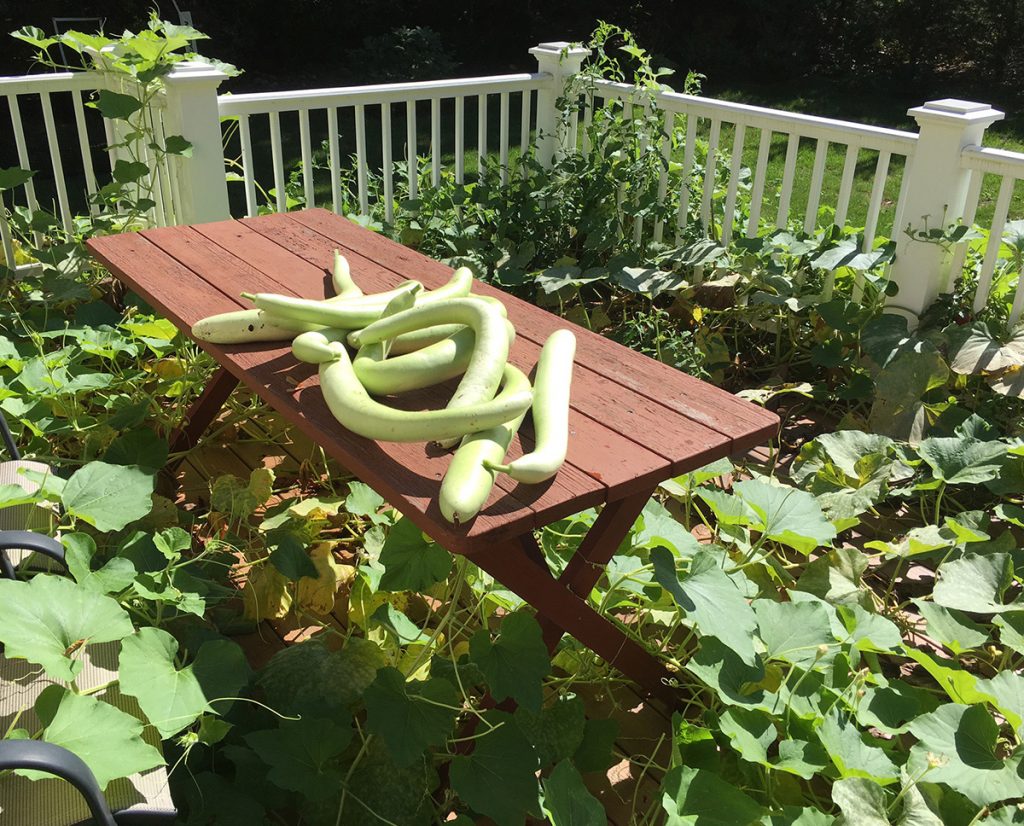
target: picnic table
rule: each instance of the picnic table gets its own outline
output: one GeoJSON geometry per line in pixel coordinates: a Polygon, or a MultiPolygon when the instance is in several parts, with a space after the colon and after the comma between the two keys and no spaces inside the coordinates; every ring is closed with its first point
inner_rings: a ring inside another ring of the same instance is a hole
{"type": "MultiPolygon", "coordinates": [[[[517,333],[509,361],[528,373],[535,366],[542,343],[555,328],[570,327],[577,337],[567,462],[555,477],[542,485],[522,485],[500,474],[488,503],[472,522],[455,527],[438,511],[437,494],[451,454],[422,443],[375,442],[350,433],[334,419],[320,395],[316,368],[293,358],[288,342],[238,345],[200,344],[221,366],[187,414],[186,423],[173,440],[172,451],[193,446],[240,381],[451,553],[462,554],[536,609],[551,648],[566,631],[651,693],[671,697],[670,672],[638,643],[587,604],[588,594],[660,482],[723,457],[745,451],[777,435],[778,416],[481,282],[473,291],[502,299],[517,333]],[[553,578],[533,531],[582,510],[604,506],[560,577],[553,578]]],[[[323,209],[312,210],[95,238],[87,242],[92,254],[118,278],[186,333],[199,318],[247,306],[240,292],[275,292],[319,299],[331,294],[330,267],[336,247],[348,258],[356,281],[366,293],[387,290],[412,277],[431,289],[449,280],[452,269],[323,209]]],[[[395,403],[410,409],[443,408],[451,391],[451,384],[401,396],[395,403]]],[[[513,458],[531,449],[532,430],[528,418],[508,454],[513,458]]]]}

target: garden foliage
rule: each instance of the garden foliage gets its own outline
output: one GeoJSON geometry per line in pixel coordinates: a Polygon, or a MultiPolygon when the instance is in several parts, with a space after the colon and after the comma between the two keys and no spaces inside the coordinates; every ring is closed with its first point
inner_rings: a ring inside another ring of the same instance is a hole
{"type": "MultiPolygon", "coordinates": [[[[779,411],[785,424],[768,462],[738,456],[664,482],[588,598],[667,662],[679,700],[658,765],[662,796],[654,810],[633,812],[636,824],[1007,824],[1024,822],[1024,594],[1024,434],[1021,427],[1024,345],[1005,320],[1021,260],[1013,226],[1002,249],[993,301],[978,315],[966,313],[983,238],[971,242],[964,285],[936,304],[915,330],[883,310],[893,243],[884,239],[865,253],[857,226],[813,233],[768,229],[723,247],[718,230],[674,232],[675,218],[656,197],[659,185],[687,186],[673,150],[650,151],[665,122],[656,108],[608,103],[585,129],[593,154],[569,153],[549,171],[522,157],[504,187],[489,160],[479,182],[431,187],[424,173],[418,198],[402,200],[393,225],[376,215],[354,217],[430,254],[460,264],[573,320],[779,411]]],[[[621,758],[614,721],[584,714],[595,693],[621,697],[621,678],[569,638],[549,657],[531,609],[462,558],[454,559],[358,481],[341,479],[291,498],[270,471],[216,478],[203,502],[173,503],[160,477],[176,412],[204,384],[210,361],[82,254],[83,237],[139,226],[149,209],[136,174],[116,176],[69,237],[50,214],[13,210],[23,256],[41,266],[22,278],[3,268],[0,404],[29,450],[60,468],[33,497],[12,486],[0,489],[0,506],[34,501],[58,522],[72,575],[0,584],[0,636],[7,656],[34,662],[56,682],[36,703],[42,730],[10,729],[8,737],[39,736],[76,750],[104,782],[160,761],[140,736],[144,724],[160,733],[187,824],[284,822],[425,824],[486,814],[501,826],[541,817],[558,826],[607,822],[585,781],[621,758]],[[132,718],[74,686],[84,652],[119,642],[120,691],[137,699],[144,719],[132,718]],[[312,638],[284,649],[252,673],[234,637],[267,619],[316,628],[312,638]]],[[[139,79],[138,102],[194,34],[155,23],[150,33],[127,39],[123,67],[139,79]],[[160,44],[152,66],[143,55],[150,42],[160,44]]],[[[651,88],[663,79],[628,35],[601,27],[591,70],[651,88]]],[[[597,515],[592,509],[545,528],[539,536],[552,572],[558,575],[597,515]]],[[[97,99],[105,114],[131,122],[138,109],[126,100],[97,99]]],[[[565,127],[589,87],[586,73],[565,95],[565,127]]],[[[225,428],[267,416],[246,407],[225,428]]],[[[2,170],[0,188],[12,187],[27,171],[2,170]]],[[[45,51],[38,32],[20,36],[45,51]]]]}

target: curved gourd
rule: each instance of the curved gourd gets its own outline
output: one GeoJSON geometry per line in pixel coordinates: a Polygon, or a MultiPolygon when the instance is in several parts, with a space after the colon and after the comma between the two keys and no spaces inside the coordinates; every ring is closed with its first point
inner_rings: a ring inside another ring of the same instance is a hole
{"type": "MultiPolygon", "coordinates": [[[[446,381],[464,373],[469,366],[476,342],[476,336],[471,328],[455,324],[458,329],[454,334],[428,346],[409,353],[384,357],[383,342],[363,345],[356,354],[353,364],[356,373],[366,390],[375,395],[389,395],[423,388],[446,381]]],[[[505,326],[510,346],[516,334],[513,327],[506,319],[505,326]]]]}
{"type": "MultiPolygon", "coordinates": [[[[439,507],[445,519],[456,525],[464,525],[474,518],[486,502],[494,485],[496,473],[489,468],[489,464],[501,462],[504,458],[512,439],[523,421],[525,413],[508,422],[464,437],[454,455],[442,483],[439,493],[439,507]]],[[[510,364],[506,369],[505,389],[527,391],[531,390],[528,377],[510,364]]]]}
{"type": "Polygon", "coordinates": [[[534,401],[532,412],[535,434],[535,449],[506,465],[493,463],[488,465],[494,471],[506,473],[517,481],[529,484],[539,483],[555,475],[564,462],[568,445],[568,422],[570,403],[570,392],[576,343],[574,334],[565,328],[551,334],[543,346],[539,357],[534,389],[534,401]]]}

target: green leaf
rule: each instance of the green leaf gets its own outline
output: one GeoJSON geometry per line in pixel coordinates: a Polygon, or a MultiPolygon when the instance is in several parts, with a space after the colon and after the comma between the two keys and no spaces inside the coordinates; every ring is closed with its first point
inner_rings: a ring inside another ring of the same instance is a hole
{"type": "Polygon", "coordinates": [[[998,726],[982,705],[966,706],[952,703],[941,706],[933,712],[916,718],[910,725],[910,731],[919,741],[911,750],[908,767],[912,775],[922,773],[931,766],[927,776],[928,782],[945,783],[980,806],[1020,797],[1024,784],[1021,751],[1007,758],[997,752],[998,726]],[[929,762],[929,753],[936,758],[929,762]]]}
{"type": "Polygon", "coordinates": [[[826,753],[818,744],[801,740],[790,740],[781,740],[778,745],[778,760],[769,764],[773,769],[794,774],[806,780],[810,780],[820,775],[825,769],[829,759],[826,753]]]}
{"type": "Polygon", "coordinates": [[[1024,609],[1024,600],[1019,597],[1010,603],[1004,603],[1003,598],[1014,577],[1013,565],[1010,555],[1006,553],[996,553],[985,555],[967,553],[961,558],[943,563],[937,570],[938,578],[933,591],[934,602],[944,607],[975,613],[987,614],[1024,609]]]}
{"type": "Polygon", "coordinates": [[[509,697],[529,710],[539,712],[542,704],[542,680],[550,673],[550,660],[538,623],[530,614],[520,611],[507,615],[501,623],[497,637],[493,642],[487,629],[480,629],[470,640],[470,658],[483,672],[492,695],[499,702],[509,697]]]}
{"type": "Polygon", "coordinates": [[[918,447],[919,454],[931,468],[935,478],[944,480],[949,484],[978,484],[994,479],[998,476],[1007,451],[1006,445],[997,441],[982,441],[955,437],[943,438],[936,437],[924,440],[918,447]]]}
{"type": "Polygon", "coordinates": [[[876,380],[876,397],[869,415],[869,429],[873,432],[913,442],[920,441],[928,424],[926,408],[922,398],[932,390],[944,386],[949,378],[949,371],[941,356],[932,347],[921,352],[910,350],[899,355],[888,364],[876,380]]]}
{"type": "Polygon", "coordinates": [[[724,703],[752,708],[761,708],[765,700],[765,693],[760,681],[765,680],[765,670],[759,665],[748,665],[731,649],[714,637],[703,637],[697,652],[685,665],[686,670],[713,689],[724,703]]]}
{"type": "Polygon", "coordinates": [[[228,640],[210,640],[201,645],[192,664],[180,669],[175,665],[178,643],[169,633],[157,628],[142,628],[135,634],[123,640],[120,661],[120,682],[123,692],[137,698],[144,713],[165,739],[190,725],[204,713],[216,711],[209,702],[222,698],[235,696],[240,688],[247,683],[249,670],[241,648],[228,640]]]}
{"type": "Polygon", "coordinates": [[[128,615],[115,600],[78,586],[62,577],[39,574],[27,582],[0,580],[0,640],[5,646],[5,657],[25,659],[42,666],[50,677],[70,683],[81,669],[83,663],[64,652],[80,648],[83,641],[88,644],[121,640],[134,630],[128,615]]]}
{"type": "Polygon", "coordinates": [[[732,746],[745,761],[768,765],[768,749],[777,738],[778,733],[770,715],[763,712],[736,707],[726,709],[719,717],[719,727],[722,733],[729,737],[732,746]]]}
{"type": "Polygon", "coordinates": [[[12,37],[23,41],[37,48],[44,50],[58,41],[54,38],[47,37],[45,32],[40,28],[33,26],[25,26],[11,33],[12,37]]]}
{"type": "Polygon", "coordinates": [[[960,703],[982,703],[988,700],[988,696],[977,689],[977,677],[957,664],[955,660],[940,659],[930,652],[904,645],[904,650],[907,656],[920,664],[953,701],[960,703]]]}
{"type": "Polygon", "coordinates": [[[91,570],[91,561],[96,552],[96,545],[92,537],[82,533],[70,533],[62,536],[61,540],[65,550],[65,559],[69,571],[79,585],[85,589],[103,594],[120,592],[132,584],[136,575],[136,569],[128,559],[117,557],[110,560],[101,568],[95,571],[91,570]]]}
{"type": "Polygon", "coordinates": [[[387,745],[396,764],[400,766],[411,765],[429,746],[441,746],[453,731],[461,701],[456,689],[448,680],[434,678],[425,682],[415,681],[406,682],[404,675],[395,668],[388,667],[378,670],[375,681],[366,689],[363,697],[367,711],[367,727],[370,733],[381,736],[387,745]]]}
{"type": "Polygon", "coordinates": [[[353,730],[344,714],[336,714],[335,718],[318,718],[307,716],[295,721],[289,720],[282,721],[278,729],[252,732],[245,736],[245,741],[270,768],[267,777],[280,788],[298,792],[311,800],[321,800],[335,795],[341,778],[333,760],[345,750],[353,736],[353,730]]]}
{"type": "Polygon", "coordinates": [[[993,622],[1000,630],[999,635],[1001,644],[1014,650],[1019,654],[1024,654],[1024,611],[1004,613],[995,617],[993,622]]]}
{"type": "Polygon", "coordinates": [[[867,567],[867,557],[860,549],[849,547],[839,547],[819,556],[806,565],[797,582],[796,590],[812,594],[832,605],[859,604],[863,606],[871,606],[871,594],[863,584],[862,577],[867,567]]]}
{"type": "Polygon", "coordinates": [[[572,694],[561,694],[556,697],[555,702],[536,713],[523,707],[517,708],[514,713],[515,722],[537,751],[540,767],[544,769],[574,755],[583,743],[585,723],[585,709],[581,699],[572,694]]]}
{"type": "Polygon", "coordinates": [[[767,658],[788,662],[803,668],[810,668],[820,661],[828,661],[833,657],[838,647],[831,631],[828,611],[823,604],[815,601],[803,602],[777,602],[765,599],[758,599],[753,602],[753,610],[756,616],[758,633],[765,644],[767,658]]]}
{"type": "Polygon", "coordinates": [[[34,170],[27,170],[16,167],[0,168],[0,191],[8,190],[24,184],[31,179],[35,172],[34,170]]]}
{"type": "Polygon", "coordinates": [[[889,802],[884,789],[872,780],[859,777],[841,779],[832,785],[832,798],[843,814],[846,823],[852,826],[891,826],[887,811],[889,802]]]}
{"type": "Polygon", "coordinates": [[[349,482],[349,492],[345,500],[345,509],[351,514],[368,517],[375,524],[385,523],[389,520],[378,512],[385,503],[384,499],[366,484],[359,482],[349,482]]]}
{"type": "Polygon", "coordinates": [[[166,137],[163,149],[168,154],[176,155],[184,157],[192,157],[193,149],[193,144],[180,135],[171,135],[166,137]]]}
{"type": "Polygon", "coordinates": [[[960,611],[947,609],[930,601],[922,600],[913,600],[926,622],[926,633],[934,640],[942,644],[957,656],[967,651],[979,648],[987,642],[989,634],[985,627],[975,622],[960,611]]]}
{"type": "Polygon", "coordinates": [[[1006,719],[1015,730],[1020,731],[1024,722],[1024,678],[1019,674],[1009,670],[999,672],[995,677],[988,679],[978,679],[977,684],[978,690],[989,695],[992,699],[992,704],[1006,719]]]}
{"type": "Polygon", "coordinates": [[[492,711],[485,716],[486,723],[494,728],[478,738],[473,752],[467,756],[456,756],[451,762],[450,776],[452,788],[460,798],[476,812],[489,817],[499,826],[521,826],[529,815],[540,818],[539,789],[535,773],[538,767],[536,753],[508,714],[492,711]]]}
{"type": "Polygon", "coordinates": [[[633,534],[633,543],[635,548],[651,548],[657,545],[666,546],[683,556],[690,556],[699,549],[699,543],[671,514],[657,499],[651,499],[644,508],[639,521],[642,527],[633,534]]]}
{"type": "Polygon", "coordinates": [[[133,114],[143,108],[143,103],[134,96],[118,93],[107,90],[99,90],[96,102],[89,104],[99,109],[104,118],[126,120],[133,114]]]}
{"type": "Polygon", "coordinates": [[[662,805],[667,815],[666,826],[748,826],[761,817],[764,812],[763,808],[750,797],[712,772],[686,766],[677,766],[666,774],[662,783],[662,805]]]}
{"type": "Polygon", "coordinates": [[[410,520],[403,518],[390,528],[378,561],[385,567],[378,589],[385,591],[424,591],[447,578],[452,568],[452,557],[444,548],[425,538],[421,531],[410,520]]]}
{"type": "Polygon", "coordinates": [[[883,783],[892,782],[898,775],[898,769],[883,749],[867,744],[865,736],[850,719],[834,708],[825,715],[817,731],[819,738],[842,777],[857,777],[868,778],[883,783]]]}
{"type": "Polygon", "coordinates": [[[749,525],[757,521],[758,515],[738,496],[734,496],[713,488],[700,488],[695,492],[703,501],[710,506],[720,524],[729,525],[749,525]]]}
{"type": "Polygon", "coordinates": [[[558,764],[548,777],[542,781],[544,792],[544,806],[552,826],[605,826],[608,820],[603,806],[589,791],[584,784],[581,775],[569,760],[564,760],[558,764]]]}
{"type": "Polygon", "coordinates": [[[686,615],[688,621],[696,624],[702,634],[716,637],[735,652],[744,662],[753,665],[756,661],[753,645],[753,633],[756,627],[756,619],[753,611],[736,585],[720,567],[715,555],[702,550],[692,558],[688,573],[681,575],[677,573],[674,558],[669,550],[661,547],[652,548],[650,555],[656,580],[673,598],[686,615]]]}
{"type": "MultiPolygon", "coordinates": [[[[72,751],[89,766],[101,788],[105,788],[110,781],[162,765],[164,761],[159,751],[142,740],[143,724],[137,718],[91,696],[75,694],[59,686],[51,685],[42,692],[36,702],[35,709],[45,728],[42,739],[72,751]]],[[[48,773],[22,770],[18,772],[36,778],[51,777],[48,773]]]]}
{"type": "Polygon", "coordinates": [[[108,448],[103,457],[106,462],[117,465],[136,465],[154,473],[166,464],[169,448],[167,440],[159,436],[151,428],[143,427],[123,434],[114,440],[108,448]]]}
{"type": "Polygon", "coordinates": [[[112,175],[115,181],[122,184],[132,183],[138,181],[149,173],[149,168],[147,164],[140,162],[127,161],[123,159],[118,159],[112,171],[112,175]]]}
{"type": "Polygon", "coordinates": [[[841,606],[837,609],[838,615],[850,635],[843,640],[858,650],[879,653],[889,653],[900,646],[902,638],[899,628],[891,621],[858,605],[841,606]]]}
{"type": "Polygon", "coordinates": [[[759,520],[751,525],[769,538],[807,554],[822,546],[830,544],[837,532],[834,525],[825,518],[813,495],[796,489],[774,485],[760,480],[747,480],[734,484],[734,491],[758,513],[759,520]]]}
{"type": "Polygon", "coordinates": [[[85,521],[101,531],[115,531],[144,516],[151,510],[154,477],[138,468],[114,465],[94,460],[75,472],[66,483],[61,498],[62,505],[70,514],[85,521]]]}
{"type": "Polygon", "coordinates": [[[964,327],[953,332],[950,337],[950,366],[954,372],[964,375],[978,375],[988,373],[996,373],[1012,368],[1024,366],[1024,331],[1019,332],[1005,344],[994,338],[984,322],[976,322],[969,327],[964,327]]]}
{"type": "Polygon", "coordinates": [[[268,559],[284,576],[293,581],[297,581],[303,577],[317,578],[319,574],[304,545],[294,535],[284,531],[273,531],[267,534],[268,548],[272,548],[268,559]]]}
{"type": "Polygon", "coordinates": [[[613,750],[619,729],[618,722],[613,718],[601,719],[587,718],[584,723],[583,736],[579,746],[572,758],[574,763],[581,772],[606,771],[615,761],[613,750]]]}

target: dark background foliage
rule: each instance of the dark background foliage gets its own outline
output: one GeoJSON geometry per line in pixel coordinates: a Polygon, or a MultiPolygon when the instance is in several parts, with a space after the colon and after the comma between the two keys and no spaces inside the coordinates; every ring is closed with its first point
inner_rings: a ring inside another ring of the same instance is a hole
{"type": "MultiPolygon", "coordinates": [[[[525,50],[544,39],[584,39],[600,17],[633,30],[638,40],[665,65],[707,74],[709,90],[807,80],[855,87],[859,93],[897,89],[915,100],[957,94],[1009,105],[1024,87],[1024,57],[1018,47],[1024,20],[1021,0],[739,0],[715,4],[662,0],[541,0],[453,2],[445,0],[248,0],[244,3],[183,0],[178,5],[191,11],[196,26],[214,39],[205,51],[247,70],[230,88],[239,92],[281,88],[437,77],[455,70],[465,75],[528,69],[532,64],[525,50]]],[[[153,3],[137,0],[1,0],[0,24],[7,32],[28,23],[52,31],[54,17],[105,17],[107,31],[141,27],[153,3]]],[[[17,74],[27,70],[26,50],[12,42],[0,50],[0,74],[17,74]]],[[[165,0],[158,9],[166,19],[177,19],[175,4],[165,0]]]]}

